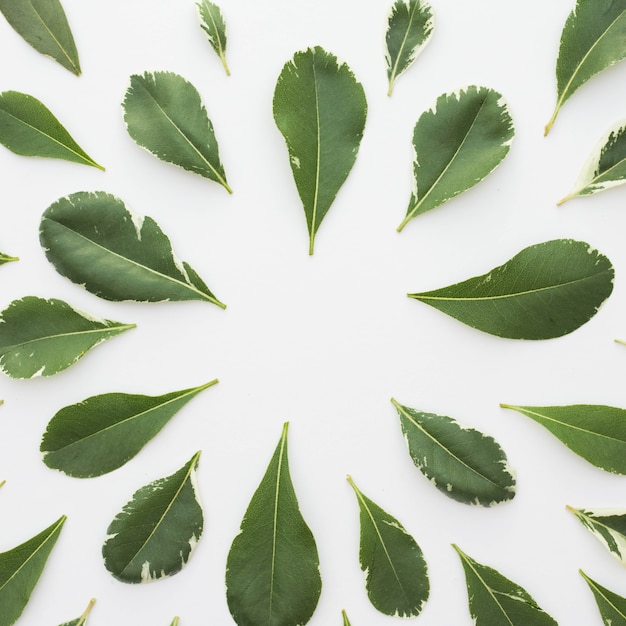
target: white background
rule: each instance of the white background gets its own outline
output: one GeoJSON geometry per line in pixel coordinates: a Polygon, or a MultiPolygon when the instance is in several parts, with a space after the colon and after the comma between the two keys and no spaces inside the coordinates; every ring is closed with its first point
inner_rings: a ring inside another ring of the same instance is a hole
{"type": "Polygon", "coordinates": [[[436,18],[434,38],[388,98],[383,45],[389,2],[378,0],[220,0],[228,28],[228,78],[198,24],[193,0],[62,0],[80,52],[83,75],[78,78],[32,49],[0,18],[0,90],[22,91],[42,100],[106,172],[61,161],[19,157],[0,147],[0,249],[21,259],[0,269],[0,308],[25,295],[60,298],[89,313],[138,326],[94,349],[75,365],[54,377],[25,380],[0,379],[0,480],[0,550],[9,550],[65,514],[69,518],[19,625],[53,626],[78,616],[92,596],[98,599],[88,626],[167,626],[177,614],[182,626],[232,623],[225,598],[224,573],[228,549],[287,420],[291,473],[302,511],[317,540],[324,589],[310,625],[340,624],[344,607],[354,626],[393,623],[369,605],[358,561],[358,507],[345,477],[349,472],[363,492],[396,517],[421,545],[429,567],[431,596],[417,622],[426,626],[471,625],[463,569],[451,543],[522,585],[562,626],[602,624],[595,603],[578,569],[625,596],[624,569],[564,507],[626,507],[626,478],[605,473],[576,456],[539,425],[498,403],[549,405],[591,403],[625,406],[626,348],[613,340],[626,337],[626,188],[554,206],[571,189],[589,152],[603,133],[626,114],[626,66],[617,66],[591,80],[566,103],[549,137],[542,137],[556,98],[555,65],[561,30],[574,2],[535,0],[524,2],[431,0],[436,18]],[[153,217],[170,237],[176,253],[196,269],[228,310],[204,302],[148,304],[105,302],[58,275],[37,243],[40,215],[53,201],[76,191],[103,190],[118,196],[135,212],[153,217]],[[564,236],[586,241],[608,256],[617,270],[614,293],[591,321],[569,336],[541,342],[504,340],[470,328],[405,295],[449,284],[492,269],[529,245],[564,236]],[[309,257],[305,216],[291,175],[285,144],[272,118],[272,95],[279,72],[295,51],[319,44],[347,62],[364,86],[370,111],[356,164],[319,230],[313,257],[309,257]],[[493,174],[467,193],[412,221],[400,235],[394,230],[405,214],[412,183],[412,128],[439,95],[471,84],[498,89],[509,103],[517,132],[509,155],[493,174]],[[96,394],[117,391],[155,395],[201,384],[217,377],[221,381],[190,402],[134,460],[108,476],[80,481],[48,469],[40,460],[39,441],[48,421],[58,409],[96,394]],[[201,448],[198,478],[205,515],[205,534],[187,567],[175,577],[141,586],[119,583],[104,569],[100,552],[108,524],[138,487],[178,469],[201,448]],[[448,499],[425,480],[410,460],[391,397],[408,406],[449,416],[496,437],[517,473],[519,491],[513,501],[491,509],[470,507],[448,499]],[[232,196],[217,184],[163,162],[138,147],[125,132],[120,105],[131,74],[157,70],[177,71],[197,87],[213,121],[232,196]]]}

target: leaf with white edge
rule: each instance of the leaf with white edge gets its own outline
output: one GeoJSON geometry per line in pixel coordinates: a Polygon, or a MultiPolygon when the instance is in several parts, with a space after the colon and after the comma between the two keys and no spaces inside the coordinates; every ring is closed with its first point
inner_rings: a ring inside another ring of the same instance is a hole
{"type": "Polygon", "coordinates": [[[86,609],[80,617],[64,623],[59,626],[84,626],[93,607],[95,603],[95,599],[92,598],[89,603],[86,609]]]}
{"type": "Polygon", "coordinates": [[[400,74],[407,70],[430,40],[433,31],[434,21],[431,6],[424,0],[396,0],[392,7],[387,24],[385,57],[387,66],[387,73],[389,85],[388,96],[392,95],[395,82],[400,74]]]}
{"type": "Polygon", "coordinates": [[[11,626],[19,618],[27,604],[35,587],[39,580],[47,561],[60,533],[66,517],[62,516],[50,526],[29,540],[6,552],[0,553],[0,608],[0,626],[11,626]]]}
{"type": "Polygon", "coordinates": [[[102,298],[115,301],[140,301],[145,302],[198,300],[211,302],[225,308],[188,263],[180,261],[173,251],[170,241],[151,217],[139,217],[130,212],[121,200],[105,192],[78,192],[54,202],[43,214],[40,225],[40,242],[48,259],[60,274],[102,298]]]}
{"type": "Polygon", "coordinates": [[[75,309],[67,303],[58,299],[43,299],[32,295],[12,302],[0,314],[0,368],[7,375],[14,378],[31,378],[35,376],[50,376],[72,365],[85,355],[87,351],[109,338],[135,327],[135,324],[124,324],[110,320],[100,319],[75,309]]]}
{"type": "Polygon", "coordinates": [[[137,144],[146,149],[165,162],[169,162],[221,184],[228,192],[232,193],[225,176],[212,123],[196,88],[182,76],[171,72],[146,72],[142,75],[132,75],[123,103],[124,115],[128,133],[137,144]]]}
{"type": "Polygon", "coordinates": [[[0,92],[0,143],[14,153],[22,156],[54,158],[91,166],[104,171],[104,168],[93,160],[77,143],[56,117],[41,101],[30,95],[15,91],[0,92]]]}
{"type": "Polygon", "coordinates": [[[230,71],[226,59],[226,47],[227,41],[225,21],[220,7],[208,0],[200,0],[196,5],[199,13],[202,29],[206,32],[211,46],[220,59],[227,75],[230,76],[230,71]]]}
{"type": "Polygon", "coordinates": [[[626,626],[626,599],[604,587],[589,577],[581,570],[579,570],[580,575],[585,579],[595,598],[604,626],[626,626]]]}
{"type": "Polygon", "coordinates": [[[419,615],[428,598],[430,589],[426,562],[421,549],[414,539],[399,522],[361,492],[349,475],[348,480],[356,495],[360,513],[360,567],[365,572],[367,594],[373,606],[383,614],[402,617],[414,617],[419,615]]]}
{"type": "Polygon", "coordinates": [[[29,44],[39,52],[52,58],[64,67],[77,76],[81,74],[80,62],[76,46],[66,15],[59,0],[0,0],[0,10],[14,30],[29,44]]]}
{"type": "Polygon", "coordinates": [[[626,566],[626,510],[622,509],[578,509],[568,506],[566,508],[575,515],[578,520],[606,547],[613,556],[626,566]]]}
{"type": "Polygon", "coordinates": [[[412,459],[416,466],[442,493],[462,503],[485,506],[490,506],[510,500],[515,496],[516,486],[515,476],[500,445],[491,437],[477,430],[460,425],[457,421],[449,417],[419,411],[402,405],[391,399],[400,417],[401,427],[412,459]]]}
{"type": "Polygon", "coordinates": [[[284,423],[281,437],[264,476],[252,498],[242,521],[240,532],[233,541],[228,555],[226,572],[227,602],[234,621],[240,626],[252,626],[260,623],[270,626],[306,624],[313,614],[321,593],[321,582],[318,553],[314,537],[301,514],[289,471],[287,441],[288,423],[284,423]]]}
{"type": "Polygon", "coordinates": [[[547,135],[555,121],[562,105],[575,91],[594,75],[626,57],[626,0],[577,0],[575,8],[569,15],[562,31],[556,67],[557,91],[557,100],[553,114],[545,129],[547,135]]]}
{"type": "Polygon", "coordinates": [[[198,387],[173,392],[159,396],[150,396],[121,393],[109,393],[91,397],[77,404],[65,407],[56,413],[47,426],[40,447],[44,462],[50,468],[59,470],[73,477],[85,478],[103,475],[120,467],[137,454],[170,420],[183,406],[202,391],[218,383],[217,379],[198,387]]]}
{"type": "Polygon", "coordinates": [[[414,159],[413,167],[414,179],[413,189],[405,217],[397,229],[399,233],[411,219],[437,207],[480,182],[498,166],[508,153],[514,136],[514,128],[507,104],[498,92],[484,87],[470,86],[455,93],[443,94],[438,98],[434,107],[422,114],[415,125],[413,137],[414,159]]]}
{"type": "Polygon", "coordinates": [[[176,574],[186,565],[202,534],[204,521],[196,481],[196,469],[200,455],[198,451],[186,465],[172,475],[157,480],[139,489],[110,524],[102,550],[105,567],[116,579],[128,583],[144,583],[176,574]]]}
{"type": "Polygon", "coordinates": [[[6,254],[0,252],[0,265],[5,263],[18,261],[19,259],[18,257],[10,256],[6,254]]]}
{"type": "Polygon", "coordinates": [[[294,180],[304,208],[309,235],[309,254],[313,254],[315,235],[322,221],[355,163],[364,130],[367,113],[367,104],[363,88],[347,65],[339,62],[335,56],[319,46],[295,53],[293,57],[283,68],[277,81],[273,101],[274,120],[286,143],[294,180]]]}
{"type": "Polygon", "coordinates": [[[342,610],[343,626],[351,626],[347,615],[345,610],[342,610]]]}

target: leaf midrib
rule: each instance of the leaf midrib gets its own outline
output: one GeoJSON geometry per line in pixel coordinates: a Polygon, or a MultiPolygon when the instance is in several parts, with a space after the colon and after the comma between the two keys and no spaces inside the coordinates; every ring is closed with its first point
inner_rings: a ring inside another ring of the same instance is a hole
{"type": "Polygon", "coordinates": [[[315,63],[315,50],[313,50],[312,57],[312,65],[315,100],[316,126],[316,159],[315,186],[310,231],[310,239],[309,254],[312,255],[314,251],[314,240],[316,232],[316,223],[319,198],[320,175],[321,165],[321,129],[319,105],[319,90],[317,78],[317,73],[315,63]]]}

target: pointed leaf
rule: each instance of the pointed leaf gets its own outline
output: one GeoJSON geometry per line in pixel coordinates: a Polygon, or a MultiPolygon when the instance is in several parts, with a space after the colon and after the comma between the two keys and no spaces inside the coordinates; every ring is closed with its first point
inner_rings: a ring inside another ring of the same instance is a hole
{"type": "Polygon", "coordinates": [[[203,515],[198,493],[195,472],[201,452],[197,452],[186,465],[172,475],[157,480],[139,489],[110,524],[102,551],[106,569],[117,579],[129,583],[140,583],[147,582],[176,574],[186,565],[203,532],[203,515]]]}
{"type": "Polygon", "coordinates": [[[137,217],[131,213],[120,199],[103,192],[79,192],[58,200],[44,212],[40,226],[40,241],[48,259],[62,275],[104,299],[118,301],[128,300],[150,302],[169,300],[201,300],[211,302],[225,308],[188,264],[180,261],[174,253],[168,238],[150,217],[137,217]]]}
{"type": "Polygon", "coordinates": [[[200,0],[196,5],[199,13],[202,29],[206,32],[211,46],[220,59],[227,75],[231,75],[227,64],[226,57],[226,47],[227,41],[225,21],[220,7],[208,0],[200,0]]]}
{"type": "Polygon", "coordinates": [[[421,412],[405,406],[392,399],[400,417],[401,426],[411,457],[418,468],[440,491],[459,502],[487,506],[507,501],[515,497],[516,481],[503,450],[493,438],[479,431],[461,425],[450,417],[421,412]]]}
{"type": "Polygon", "coordinates": [[[594,596],[603,621],[604,626],[626,626],[626,598],[622,597],[602,586],[590,578],[582,571],[582,570],[578,570],[586,581],[594,596]]]}
{"type": "Polygon", "coordinates": [[[318,553],[314,537],[301,514],[289,471],[287,441],[288,424],[286,422],[279,442],[265,474],[250,503],[241,524],[240,533],[235,537],[228,555],[226,577],[228,607],[238,626],[262,624],[270,626],[306,624],[311,617],[317,605],[321,591],[318,553]]]}
{"type": "Polygon", "coordinates": [[[577,518],[609,551],[613,556],[626,566],[626,510],[616,509],[578,509],[568,506],[567,509],[573,513],[577,518]]]}
{"type": "Polygon", "coordinates": [[[347,65],[340,63],[335,56],[320,47],[316,47],[295,53],[294,58],[284,66],[276,85],[273,102],[274,119],[287,144],[291,167],[298,192],[303,203],[309,234],[309,253],[313,255],[315,234],[355,162],[366,121],[367,105],[363,88],[347,65]]]}
{"type": "Polygon", "coordinates": [[[342,610],[343,626],[351,626],[347,615],[345,610],[342,610]]]}
{"type": "Polygon", "coordinates": [[[84,626],[90,613],[92,608],[95,603],[95,599],[91,599],[85,611],[80,617],[65,623],[61,624],[61,626],[84,626]]]}

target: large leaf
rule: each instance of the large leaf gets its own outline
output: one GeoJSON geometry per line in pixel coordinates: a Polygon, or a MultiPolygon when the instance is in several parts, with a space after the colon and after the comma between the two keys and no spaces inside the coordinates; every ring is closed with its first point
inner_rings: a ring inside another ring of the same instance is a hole
{"type": "Polygon", "coordinates": [[[274,119],[286,142],[295,183],[304,207],[309,234],[309,253],[313,255],[315,234],[354,164],[364,130],[367,113],[367,104],[363,88],[347,65],[339,62],[335,56],[320,47],[314,47],[297,53],[283,68],[279,76],[274,93],[273,110],[274,119]]]}
{"type": "Polygon", "coordinates": [[[387,615],[403,617],[414,617],[420,613],[429,595],[429,582],[426,562],[421,549],[414,539],[399,522],[361,492],[351,478],[347,478],[356,495],[360,512],[360,565],[366,576],[366,587],[368,596],[373,606],[379,611],[387,615]]]}
{"type": "Polygon", "coordinates": [[[413,137],[414,159],[413,167],[414,185],[405,218],[398,227],[399,232],[414,217],[435,208],[481,181],[498,166],[508,153],[514,134],[513,123],[507,106],[499,92],[484,87],[471,86],[455,93],[441,95],[433,108],[423,113],[415,125],[413,137]]]}
{"type": "Polygon", "coordinates": [[[55,158],[92,166],[104,171],[102,166],[95,162],[76,142],[56,117],[41,101],[30,95],[15,91],[0,92],[0,143],[18,155],[29,156],[55,158]]]}
{"type": "Polygon", "coordinates": [[[227,41],[225,21],[220,7],[208,0],[200,0],[197,4],[202,29],[206,32],[211,46],[220,59],[227,75],[231,75],[226,59],[226,47],[227,41]]]}
{"type": "Polygon", "coordinates": [[[282,435],[262,481],[253,496],[241,524],[240,533],[235,537],[228,555],[226,577],[228,607],[238,626],[254,626],[261,624],[268,626],[294,626],[308,622],[316,608],[321,591],[318,553],[314,538],[300,512],[289,471],[287,440],[288,423],[283,426],[282,435]]]}
{"type": "Polygon", "coordinates": [[[95,603],[95,599],[91,599],[86,609],[81,616],[73,620],[64,623],[59,626],[84,626],[93,607],[95,603]]]}
{"type": "Polygon", "coordinates": [[[203,513],[199,500],[195,472],[201,452],[197,452],[186,465],[172,475],[157,480],[139,489],[110,524],[102,551],[106,568],[116,579],[129,583],[144,583],[176,574],[186,565],[203,532],[203,513]]]}
{"type": "Polygon", "coordinates": [[[587,576],[582,570],[578,570],[586,581],[594,596],[603,621],[604,626],[626,626],[626,599],[602,586],[587,576]]]}
{"type": "Polygon", "coordinates": [[[578,88],[594,75],[626,57],[626,0],[577,0],[575,9],[570,13],[563,28],[556,68],[557,90],[557,100],[553,114],[545,129],[547,135],[555,121],[562,105],[578,88]]]}
{"type": "Polygon", "coordinates": [[[412,298],[419,300],[479,330],[502,337],[534,340],[554,338],[570,333],[593,317],[602,303],[612,293],[614,271],[609,259],[586,243],[562,238],[534,245],[524,249],[504,264],[483,275],[433,291],[408,294],[412,298]]]}
{"type": "Polygon", "coordinates": [[[36,376],[50,376],[70,366],[83,357],[86,352],[100,343],[122,332],[135,327],[135,324],[124,324],[109,320],[99,319],[75,309],[60,299],[44,299],[32,296],[13,301],[0,315],[0,369],[6,374],[14,378],[30,378],[36,376]]]}
{"type": "Polygon", "coordinates": [[[459,502],[488,506],[507,501],[514,497],[516,486],[515,476],[507,461],[505,453],[493,438],[477,430],[463,426],[451,418],[419,411],[402,405],[392,399],[400,417],[401,426],[411,457],[418,468],[440,491],[459,502]]]}
{"type": "Polygon", "coordinates": [[[620,509],[578,509],[568,506],[567,509],[573,513],[577,518],[609,551],[613,556],[626,566],[626,510],[620,509]]]}
{"type": "Polygon", "coordinates": [[[199,93],[194,86],[180,75],[170,72],[147,72],[142,75],[132,75],[123,103],[124,117],[128,132],[135,142],[162,160],[182,167],[219,183],[231,194],[220,159],[218,146],[213,127],[199,93]]]}
{"type": "Polygon", "coordinates": [[[157,396],[134,395],[122,393],[111,393],[91,397],[77,404],[63,408],[51,419],[43,436],[40,448],[45,463],[48,467],[60,470],[71,476],[84,478],[103,475],[120,467],[139,452],[145,444],[153,438],[185,404],[203,390],[218,382],[214,380],[201,386],[157,396]]]}
{"type": "Polygon", "coordinates": [[[213,294],[191,266],[179,260],[172,250],[170,241],[152,218],[134,216],[120,199],[103,192],[78,192],[56,201],[43,214],[40,226],[40,241],[48,259],[61,274],[95,294],[108,300],[121,301],[128,300],[150,302],[169,300],[204,300],[226,308],[213,294]]]}

